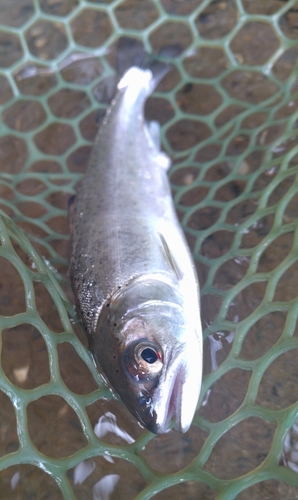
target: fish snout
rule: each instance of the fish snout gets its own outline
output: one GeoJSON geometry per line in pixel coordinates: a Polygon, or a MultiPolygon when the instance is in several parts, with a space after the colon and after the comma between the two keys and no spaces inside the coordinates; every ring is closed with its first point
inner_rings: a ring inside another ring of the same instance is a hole
{"type": "Polygon", "coordinates": [[[190,349],[184,349],[177,357],[173,356],[167,366],[164,366],[164,371],[154,392],[152,404],[152,412],[155,418],[155,432],[159,434],[165,432],[169,426],[172,419],[175,421],[175,428],[184,434],[189,428],[191,424],[196,410],[200,392],[202,373],[202,366],[200,366],[199,359],[190,349]]]}

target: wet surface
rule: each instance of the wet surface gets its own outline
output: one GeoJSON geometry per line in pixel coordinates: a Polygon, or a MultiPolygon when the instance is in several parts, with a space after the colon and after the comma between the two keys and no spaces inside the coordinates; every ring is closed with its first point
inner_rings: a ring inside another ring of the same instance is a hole
{"type": "Polygon", "coordinates": [[[210,457],[205,466],[207,470],[214,473],[218,477],[226,479],[232,479],[245,474],[252,470],[264,461],[270,449],[275,429],[273,424],[257,418],[248,418],[227,431],[215,446],[210,457]],[[228,457],[224,470],[221,463],[228,457]]]}
{"type": "Polygon", "coordinates": [[[235,56],[241,63],[249,65],[261,65],[268,61],[268,60],[275,52],[279,45],[279,40],[273,29],[266,23],[256,22],[249,22],[244,25],[234,38],[231,44],[231,48],[235,56]],[[262,50],[257,50],[261,43],[262,45],[262,50]]]}
{"type": "Polygon", "coordinates": [[[25,35],[28,47],[32,55],[42,60],[49,60],[54,59],[58,56],[66,49],[68,41],[65,29],[62,23],[55,21],[50,22],[50,21],[41,20],[34,23],[27,31],[25,35]]]}
{"type": "Polygon", "coordinates": [[[143,0],[142,4],[136,0],[129,0],[121,3],[115,10],[115,15],[120,26],[129,29],[142,30],[148,27],[152,23],[159,18],[158,10],[152,1],[143,0]]]}
{"type": "Polygon", "coordinates": [[[234,0],[228,0],[224,2],[211,2],[200,14],[196,19],[196,26],[201,37],[208,40],[212,40],[220,38],[229,33],[236,24],[237,18],[237,12],[234,0]]]}
{"type": "Polygon", "coordinates": [[[75,17],[71,22],[71,29],[75,41],[80,45],[92,48],[99,47],[108,39],[112,32],[112,26],[109,18],[105,12],[86,8],[82,13],[75,17]]]}
{"type": "Polygon", "coordinates": [[[31,389],[40,385],[47,383],[50,379],[49,363],[48,354],[45,342],[39,331],[31,325],[27,324],[23,324],[14,328],[2,330],[2,343],[1,364],[7,378],[15,385],[24,389],[31,389]]]}
{"type": "Polygon", "coordinates": [[[1,493],[3,497],[9,500],[21,499],[38,498],[42,500],[63,500],[63,496],[55,482],[48,474],[37,467],[30,465],[15,465],[0,472],[1,493]]]}
{"type": "MultiPolygon", "coordinates": [[[[297,403],[297,345],[290,347],[283,341],[297,337],[296,317],[290,315],[289,304],[295,305],[297,294],[296,234],[297,198],[295,191],[297,155],[297,135],[285,136],[286,127],[298,128],[292,119],[298,107],[293,99],[286,102],[280,92],[297,61],[298,47],[287,48],[272,62],[275,81],[256,67],[268,63],[280,45],[277,31],[263,19],[246,22],[230,41],[228,51],[223,49],[222,40],[237,24],[239,14],[234,0],[212,2],[200,9],[201,1],[160,0],[165,12],[181,17],[154,24],[160,15],[155,2],[128,0],[116,5],[112,19],[105,7],[112,2],[91,1],[85,9],[74,12],[79,6],[77,0],[39,0],[41,11],[52,16],[27,24],[34,12],[33,1],[22,0],[12,8],[6,0],[0,4],[1,23],[14,28],[23,27],[30,56],[25,62],[23,47],[16,33],[4,30],[0,35],[0,67],[11,68],[12,79],[0,74],[3,133],[0,138],[0,186],[1,206],[29,235],[36,249],[68,280],[69,241],[67,215],[68,200],[86,167],[93,141],[115,87],[115,78],[105,72],[107,62],[115,59],[115,40],[110,39],[116,23],[125,30],[148,31],[147,41],[155,51],[174,43],[186,49],[181,64],[172,69],[146,104],[146,117],[162,123],[164,143],[173,158],[173,167],[169,174],[179,215],[194,253],[202,285],[202,320],[208,334],[204,344],[205,394],[193,426],[184,436],[172,430],[161,436],[152,437],[142,429],[121,402],[93,396],[98,386],[87,365],[70,341],[58,341],[65,329],[53,297],[44,283],[33,279],[36,312],[47,329],[56,335],[54,357],[44,334],[30,321],[3,328],[1,359],[4,381],[26,394],[50,382],[53,365],[61,385],[80,399],[96,448],[91,448],[79,415],[73,409],[73,401],[53,391],[31,401],[27,406],[28,432],[34,447],[48,458],[76,456],[65,472],[77,499],[133,499],[153,481],[192,467],[216,425],[224,424],[222,432],[210,447],[210,455],[204,457],[202,469],[220,479],[232,479],[248,473],[263,463],[270,451],[277,422],[245,413],[229,425],[242,410],[246,397],[255,386],[255,404],[262,409],[280,410],[297,403]],[[77,47],[69,53],[67,64],[57,64],[53,70],[46,65],[68,50],[69,40],[63,17],[72,14],[68,28],[77,47]],[[93,52],[107,42],[110,47],[104,64],[93,52]],[[217,46],[198,46],[193,42],[198,33],[202,42],[218,40],[217,46]],[[21,96],[13,100],[13,85],[17,86],[21,96]],[[196,11],[191,28],[187,16],[196,11]],[[271,297],[269,308],[263,305],[268,293],[271,297]],[[89,455],[78,455],[89,446],[89,455]]],[[[51,475],[32,465],[10,466],[0,473],[1,494],[7,499],[64,498],[51,475]]],[[[27,310],[23,278],[10,260],[0,256],[0,315],[11,317],[27,310]]],[[[182,484],[165,483],[166,491],[151,490],[151,497],[160,500],[188,498],[214,499],[218,492],[202,482],[182,475],[182,484]]],[[[19,450],[15,411],[10,398],[0,390],[0,457],[19,450]]],[[[237,494],[236,499],[296,499],[298,489],[281,481],[267,480],[254,485],[237,494]]],[[[269,16],[285,6],[281,0],[262,2],[243,0],[245,12],[269,16]]],[[[279,17],[279,27],[289,40],[297,40],[297,6],[293,6],[279,17]]],[[[297,430],[291,428],[281,460],[293,470],[297,469],[297,430]]],[[[29,273],[36,273],[33,261],[17,242],[13,241],[16,254],[29,273]]],[[[79,337],[87,348],[86,339],[78,332],[79,337]]],[[[64,281],[63,287],[73,299],[64,281]]]]}
{"type": "Polygon", "coordinates": [[[36,145],[41,152],[50,155],[56,155],[60,156],[70,149],[70,148],[75,142],[75,136],[72,127],[69,125],[57,122],[49,125],[35,136],[34,140],[36,145]]]}
{"type": "Polygon", "coordinates": [[[70,469],[68,475],[77,499],[87,499],[91,491],[94,499],[108,498],[112,500],[120,499],[129,500],[135,497],[146,485],[144,479],[134,466],[128,462],[120,459],[114,459],[108,456],[95,457],[78,464],[75,469],[70,469]]]}

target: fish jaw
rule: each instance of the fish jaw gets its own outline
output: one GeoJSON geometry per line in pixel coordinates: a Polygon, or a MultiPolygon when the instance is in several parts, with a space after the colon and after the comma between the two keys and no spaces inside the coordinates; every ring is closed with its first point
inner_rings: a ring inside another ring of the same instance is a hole
{"type": "Polygon", "coordinates": [[[200,356],[201,350],[196,338],[194,336],[194,342],[185,346],[180,347],[172,352],[172,356],[165,365],[163,372],[155,391],[152,402],[152,410],[155,416],[155,433],[163,433],[167,430],[172,419],[174,420],[176,429],[183,433],[187,432],[192,422],[196,409],[200,392],[202,375],[202,366],[200,362],[201,358],[200,356]]]}

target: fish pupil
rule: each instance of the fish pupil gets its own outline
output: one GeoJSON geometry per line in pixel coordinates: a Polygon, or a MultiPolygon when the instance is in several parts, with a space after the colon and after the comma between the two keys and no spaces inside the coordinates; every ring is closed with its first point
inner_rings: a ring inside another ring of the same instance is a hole
{"type": "Polygon", "coordinates": [[[150,364],[152,364],[156,362],[158,358],[157,354],[153,349],[149,348],[146,348],[142,351],[141,356],[143,359],[145,361],[150,364]]]}

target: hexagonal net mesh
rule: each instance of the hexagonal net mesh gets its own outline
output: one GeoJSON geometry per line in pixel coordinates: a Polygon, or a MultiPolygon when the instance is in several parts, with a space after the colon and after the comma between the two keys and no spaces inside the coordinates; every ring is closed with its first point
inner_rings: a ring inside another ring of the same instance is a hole
{"type": "Polygon", "coordinates": [[[137,499],[200,498],[205,499],[298,498],[297,354],[298,350],[297,306],[298,118],[297,104],[298,4],[293,0],[186,0],[17,0],[0,0],[0,83],[1,87],[0,184],[1,201],[0,232],[0,321],[1,331],[0,482],[2,498],[106,498],[137,499]],[[146,117],[162,123],[162,145],[174,161],[169,174],[177,210],[197,264],[201,283],[202,319],[205,330],[204,378],[200,404],[192,427],[185,436],[172,431],[157,437],[142,429],[107,387],[94,367],[73,313],[67,277],[69,242],[67,223],[67,201],[84,171],[95,134],[114,91],[116,42],[121,35],[140,39],[149,53],[174,43],[185,49],[146,105],[146,117]]]}

